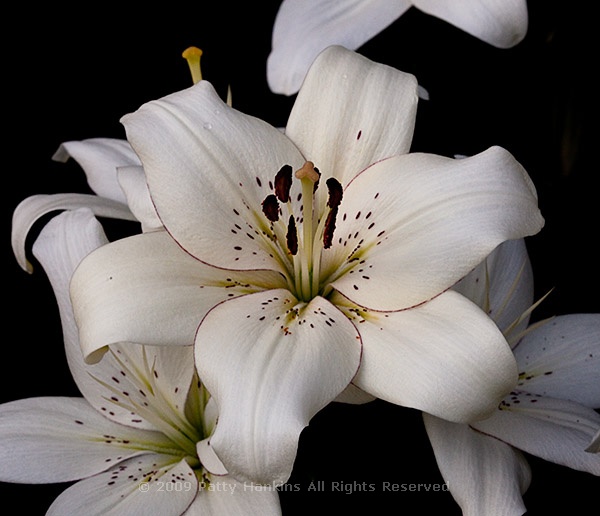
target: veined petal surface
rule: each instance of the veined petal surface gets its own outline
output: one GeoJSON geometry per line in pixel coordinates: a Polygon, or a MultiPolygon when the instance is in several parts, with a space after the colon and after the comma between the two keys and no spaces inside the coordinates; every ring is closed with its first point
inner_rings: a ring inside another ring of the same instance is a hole
{"type": "Polygon", "coordinates": [[[345,187],[354,176],[370,165],[382,159],[398,154],[405,154],[409,152],[414,130],[418,100],[416,78],[412,75],[370,60],[341,46],[334,46],[322,51],[310,69],[291,111],[286,127],[285,133],[298,147],[306,159],[313,161],[322,174],[322,182],[332,175],[345,187]]]}
{"type": "Polygon", "coordinates": [[[378,310],[399,310],[420,304],[449,288],[472,270],[503,241],[535,234],[544,225],[537,203],[537,197],[531,181],[519,163],[505,149],[494,147],[471,158],[455,159],[417,153],[393,157],[376,163],[357,176],[346,188],[338,216],[334,237],[335,244],[323,254],[322,276],[330,274],[332,287],[362,307],[378,310]]]}
{"type": "Polygon", "coordinates": [[[73,158],[82,168],[93,191],[99,196],[122,203],[127,202],[117,180],[117,167],[133,165],[140,165],[139,159],[127,141],[119,139],[107,138],[91,138],[80,141],[70,141],[62,143],[53,156],[54,161],[66,162],[69,158],[73,158]]]}
{"type": "Polygon", "coordinates": [[[428,14],[435,16],[492,45],[501,48],[510,48],[521,42],[527,33],[528,25],[528,13],[526,0],[462,0],[458,2],[451,2],[436,0],[410,0],[415,7],[428,14]]]}
{"type": "Polygon", "coordinates": [[[354,326],[327,300],[317,297],[307,303],[299,303],[288,291],[280,289],[244,296],[222,303],[209,312],[199,328],[196,340],[196,365],[200,376],[219,408],[219,419],[210,442],[230,474],[236,478],[261,483],[282,483],[288,480],[295,458],[300,433],[312,417],[346,388],[359,368],[361,352],[360,338],[354,326]]]}
{"type": "Polygon", "coordinates": [[[271,90],[275,93],[290,95],[297,93],[311,64],[320,52],[330,45],[342,45],[351,50],[355,50],[392,23],[411,6],[410,0],[283,0],[275,19],[272,37],[272,51],[267,60],[267,79],[271,90]]]}
{"type": "Polygon", "coordinates": [[[80,331],[80,341],[87,363],[93,363],[99,360],[109,344],[129,342],[151,345],[192,345],[197,327],[205,313],[216,304],[231,297],[286,284],[280,275],[269,271],[236,272],[219,269],[203,264],[182,250],[165,231],[156,231],[118,240],[100,248],[86,257],[75,271],[71,283],[71,293],[76,320],[80,331]]]}
{"type": "Polygon", "coordinates": [[[202,261],[216,266],[238,270],[269,269],[283,271],[284,267],[273,255],[273,244],[264,234],[269,226],[261,208],[263,200],[272,190],[272,182],[283,165],[289,164],[295,170],[305,162],[295,145],[276,128],[261,120],[232,109],[220,99],[210,83],[203,80],[191,88],[145,104],[135,112],[122,118],[129,140],[141,159],[147,178],[151,196],[161,220],[174,239],[189,253],[202,261]]]}
{"type": "Polygon", "coordinates": [[[412,310],[387,313],[364,311],[349,306],[345,311],[354,320],[363,341],[363,355],[359,371],[353,382],[359,388],[382,399],[400,405],[419,409],[453,422],[466,422],[485,417],[494,411],[502,399],[514,386],[517,380],[516,362],[504,338],[493,322],[476,306],[456,292],[449,291],[412,310]]]}
{"type": "Polygon", "coordinates": [[[454,498],[466,516],[478,516],[487,514],[511,516],[522,516],[526,511],[522,496],[529,486],[531,479],[530,467],[521,452],[498,440],[475,431],[465,424],[452,423],[424,413],[423,416],[426,430],[442,475],[446,481],[454,498]]]}

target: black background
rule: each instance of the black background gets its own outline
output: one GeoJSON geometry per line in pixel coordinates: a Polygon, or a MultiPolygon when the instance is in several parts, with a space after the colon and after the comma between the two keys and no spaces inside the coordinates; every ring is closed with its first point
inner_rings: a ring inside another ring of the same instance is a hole
{"type": "MultiPolygon", "coordinates": [[[[0,402],[34,396],[79,394],[71,379],[63,356],[59,314],[48,282],[40,266],[32,276],[21,270],[12,254],[9,237],[12,212],[19,201],[34,193],[89,192],[83,173],[75,163],[57,164],[50,158],[61,142],[96,137],[125,137],[119,118],[147,101],[190,86],[192,81],[181,53],[190,44],[203,48],[202,73],[224,97],[228,83],[232,86],[234,107],[283,127],[294,99],[269,92],[266,80],[266,58],[270,50],[272,25],[279,1],[262,1],[216,7],[205,2],[157,4],[123,11],[123,5],[95,4],[91,7],[65,7],[51,3],[34,8],[24,4],[6,16],[3,38],[4,146],[3,172],[8,200],[3,206],[4,252],[8,282],[5,298],[0,402]]],[[[599,143],[594,111],[599,88],[593,72],[598,66],[598,54],[590,2],[531,0],[529,4],[530,25],[525,40],[512,49],[495,49],[444,22],[413,9],[358,50],[367,57],[415,74],[432,98],[420,104],[412,150],[446,155],[479,153],[494,144],[507,148],[526,167],[537,188],[546,228],[527,241],[534,269],[538,297],[553,289],[550,296],[534,314],[534,319],[573,312],[599,312],[598,227],[598,162],[591,157],[599,143]]],[[[418,503],[422,513],[461,514],[449,493],[381,493],[380,483],[442,483],[419,413],[377,401],[361,407],[331,405],[316,416],[302,435],[297,462],[290,482],[303,485],[300,493],[282,493],[283,514],[322,513],[325,501],[336,503],[336,513],[360,514],[371,505],[375,514],[406,514],[418,503]],[[350,495],[340,492],[310,493],[305,490],[311,480],[375,484],[377,491],[350,495]]],[[[534,480],[524,498],[530,515],[546,514],[565,501],[573,514],[595,514],[599,484],[598,478],[530,457],[534,480]]],[[[2,484],[1,505],[17,504],[19,514],[42,514],[66,485],[35,486],[2,484]]],[[[110,237],[116,238],[137,229],[136,225],[106,223],[110,237]]],[[[29,247],[44,220],[32,231],[29,247]]]]}

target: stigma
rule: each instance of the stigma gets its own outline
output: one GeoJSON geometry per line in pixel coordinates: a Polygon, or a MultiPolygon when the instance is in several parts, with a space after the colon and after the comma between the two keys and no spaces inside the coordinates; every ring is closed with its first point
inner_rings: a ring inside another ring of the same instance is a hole
{"type": "Polygon", "coordinates": [[[203,53],[202,50],[193,46],[191,46],[183,51],[182,56],[187,61],[192,77],[193,83],[196,84],[202,80],[202,76],[200,64],[200,59],[203,53]]]}

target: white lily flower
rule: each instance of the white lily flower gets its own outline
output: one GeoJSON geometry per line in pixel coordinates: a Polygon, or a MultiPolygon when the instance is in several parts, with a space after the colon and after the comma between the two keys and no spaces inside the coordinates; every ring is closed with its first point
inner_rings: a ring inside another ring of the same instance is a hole
{"type": "Polygon", "coordinates": [[[515,360],[501,332],[481,308],[449,288],[470,271],[502,241],[537,233],[543,224],[534,187],[520,164],[506,151],[496,146],[474,157],[459,160],[426,154],[409,154],[418,100],[416,78],[340,47],[331,47],[317,58],[294,105],[284,133],[269,124],[235,110],[224,103],[205,80],[188,89],[147,104],[123,119],[128,138],[143,164],[154,205],[166,230],[138,235],[103,246],[84,259],[74,275],[71,288],[84,356],[92,363],[100,359],[108,344],[128,342],[195,346],[197,371],[219,407],[219,423],[210,441],[230,473],[237,478],[260,482],[286,482],[292,469],[300,433],[314,415],[352,384],[372,396],[462,422],[487,416],[518,380],[515,360]]]}
{"type": "Polygon", "coordinates": [[[412,7],[443,20],[479,39],[496,47],[503,48],[513,47],[525,37],[528,27],[528,13],[526,0],[462,0],[458,3],[445,0],[284,0],[279,8],[274,24],[272,38],[272,50],[267,62],[267,79],[271,90],[275,93],[290,95],[297,93],[310,65],[319,53],[330,45],[341,45],[354,51],[393,23],[412,7]]]}
{"type": "Polygon", "coordinates": [[[494,318],[513,346],[520,372],[518,385],[500,404],[497,411],[488,418],[468,425],[449,422],[424,413],[425,424],[441,472],[464,515],[499,514],[522,515],[526,510],[522,497],[531,482],[531,471],[522,451],[577,470],[600,476],[600,454],[594,452],[590,443],[600,430],[600,415],[594,409],[600,407],[600,314],[578,314],[562,315],[540,324],[528,325],[533,294],[531,267],[524,241],[518,240],[504,243],[480,266],[455,288],[475,301],[494,318]]]}
{"type": "Polygon", "coordinates": [[[53,515],[159,514],[163,515],[222,514],[281,514],[277,490],[252,491],[230,477],[207,443],[217,418],[216,406],[195,374],[192,346],[173,348],[133,345],[112,347],[102,362],[95,365],[84,364],[67,287],[73,271],[84,255],[107,242],[100,225],[88,208],[65,212],[54,218],[44,227],[34,245],[34,253],[48,274],[59,305],[68,362],[74,378],[84,397],[46,397],[17,400],[0,405],[0,481],[24,483],[53,483],[79,480],[57,497],[46,514],[53,515]]]}

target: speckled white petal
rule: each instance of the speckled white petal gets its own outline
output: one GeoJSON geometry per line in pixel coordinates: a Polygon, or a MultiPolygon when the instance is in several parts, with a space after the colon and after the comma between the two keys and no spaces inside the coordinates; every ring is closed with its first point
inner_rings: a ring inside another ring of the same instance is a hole
{"type": "Polygon", "coordinates": [[[594,436],[600,428],[600,415],[594,410],[574,402],[543,396],[538,396],[523,392],[515,392],[505,399],[500,408],[490,418],[472,423],[474,428],[535,456],[574,469],[588,472],[600,476],[600,454],[595,454],[585,451],[594,436]]]}
{"type": "Polygon", "coordinates": [[[56,161],[65,162],[72,157],[82,168],[87,178],[88,184],[97,195],[122,203],[126,202],[124,194],[117,180],[117,167],[133,165],[140,165],[140,161],[128,142],[124,140],[108,138],[93,138],[85,140],[63,142],[52,157],[56,161]]]}
{"type": "Polygon", "coordinates": [[[13,213],[11,239],[12,249],[20,266],[27,272],[33,272],[33,268],[26,256],[25,245],[28,233],[31,228],[39,218],[54,211],[73,210],[80,208],[88,208],[99,216],[134,221],[135,217],[125,204],[92,195],[82,194],[41,194],[31,196],[20,202],[13,213]]]}
{"type": "Polygon", "coordinates": [[[431,15],[435,16],[492,45],[501,48],[510,48],[521,42],[527,33],[528,25],[527,0],[462,0],[458,2],[452,2],[436,0],[411,0],[415,7],[431,15]]]}
{"type": "Polygon", "coordinates": [[[494,323],[474,304],[456,292],[448,291],[420,306],[409,310],[391,313],[348,311],[359,331],[363,342],[363,355],[359,371],[353,382],[356,386],[377,397],[399,405],[419,409],[451,421],[466,422],[485,417],[494,411],[501,400],[515,385],[517,378],[516,363],[508,345],[494,323]]]}
{"type": "Polygon", "coordinates": [[[278,492],[275,486],[262,486],[239,482],[229,476],[224,477],[211,477],[211,483],[206,485],[204,489],[200,490],[195,500],[182,516],[278,516],[282,515],[278,492]]]}
{"type": "Polygon", "coordinates": [[[150,196],[144,172],[142,166],[130,166],[126,167],[119,167],[117,170],[117,177],[120,185],[126,197],[127,203],[130,209],[135,216],[137,220],[141,222],[143,232],[153,231],[159,229],[163,229],[163,225],[159,218],[150,196]]]}
{"type": "Polygon", "coordinates": [[[305,162],[295,145],[277,129],[263,121],[235,110],[222,101],[210,83],[201,80],[195,86],[144,105],[135,112],[122,118],[128,138],[142,161],[152,198],[161,221],[176,241],[190,254],[209,264],[237,270],[263,269],[284,270],[279,257],[274,255],[273,242],[262,233],[270,233],[269,224],[262,211],[262,202],[272,191],[272,182],[283,165],[288,164],[297,169],[305,162]]]}
{"type": "MultiPolygon", "coordinates": [[[[323,175],[321,181],[323,185],[328,177],[335,176],[344,187],[361,171],[376,161],[398,154],[405,154],[409,152],[414,130],[418,99],[416,78],[412,75],[370,60],[359,54],[335,45],[321,53],[311,68],[293,106],[286,127],[286,135],[296,144],[307,160],[311,160],[323,175]]],[[[327,192],[323,186],[316,193],[327,192]]]]}
{"type": "Polygon", "coordinates": [[[425,426],[441,473],[464,516],[492,515],[497,516],[522,516],[526,511],[522,496],[529,486],[531,479],[530,467],[521,453],[505,443],[475,431],[465,424],[452,423],[427,414],[423,414],[425,426]]]}
{"type": "Polygon", "coordinates": [[[285,284],[280,275],[267,271],[235,272],[210,267],[196,260],[180,248],[166,232],[156,231],[118,240],[100,248],[86,257],[75,271],[71,283],[71,294],[83,352],[88,364],[97,362],[111,343],[131,342],[152,345],[193,345],[196,329],[205,313],[216,304],[231,297],[285,284]]]}
{"type": "Polygon", "coordinates": [[[600,408],[600,314],[571,314],[558,316],[529,332],[514,350],[518,365],[520,376],[518,389],[541,395],[575,401],[591,408],[600,408]]]}
{"type": "Polygon", "coordinates": [[[52,483],[76,480],[103,471],[125,459],[144,453],[144,449],[139,445],[170,447],[167,440],[161,433],[127,427],[113,422],[101,415],[84,398],[43,397],[18,400],[0,405],[0,480],[8,482],[35,483],[52,483]]]}
{"type": "Polygon", "coordinates": [[[289,95],[295,94],[300,88],[310,65],[320,52],[330,45],[342,45],[351,50],[355,50],[387,27],[403,14],[411,5],[410,0],[284,0],[280,6],[274,22],[272,38],[272,50],[267,61],[267,79],[271,90],[275,93],[289,95]]]}
{"type": "Polygon", "coordinates": [[[280,289],[244,296],[222,303],[209,312],[199,327],[196,342],[196,364],[200,377],[219,407],[219,418],[210,443],[230,474],[237,479],[260,483],[285,482],[291,473],[301,432],[313,416],[346,388],[359,368],[361,350],[360,339],[353,325],[336,308],[323,298],[317,297],[307,304],[298,302],[288,291],[280,289]]]}
{"type": "Polygon", "coordinates": [[[453,289],[470,299],[490,315],[507,338],[511,344],[511,337],[517,338],[520,333],[527,328],[529,316],[522,317],[532,305],[534,300],[533,274],[524,239],[517,239],[503,242],[479,265],[456,285],[453,289]]]}
{"type": "Polygon", "coordinates": [[[338,213],[332,247],[323,252],[322,277],[330,275],[332,286],[357,304],[375,310],[399,310],[420,304],[448,289],[480,263],[503,241],[536,234],[543,225],[534,186],[522,166],[505,149],[493,147],[473,157],[461,159],[452,159],[434,155],[417,153],[393,157],[376,163],[357,176],[346,188],[338,213]]]}
{"type": "Polygon", "coordinates": [[[138,416],[127,409],[106,401],[116,394],[104,385],[113,385],[121,397],[126,392],[132,394],[137,393],[139,387],[134,387],[125,371],[110,353],[101,363],[92,366],[84,363],[83,357],[69,293],[69,283],[74,270],[83,258],[92,251],[108,242],[101,225],[89,209],[82,208],[77,210],[64,212],[50,220],[40,233],[33,245],[33,253],[42,266],[51,284],[58,305],[67,360],[73,378],[84,397],[99,411],[114,421],[142,428],[154,428],[138,416]]]}
{"type": "Polygon", "coordinates": [[[181,516],[193,501],[198,491],[198,482],[194,473],[184,459],[179,461],[174,457],[163,456],[152,454],[127,461],[105,472],[83,480],[68,488],[56,499],[47,512],[47,516],[62,516],[84,514],[88,516],[145,516],[152,514],[163,516],[181,516]]]}

